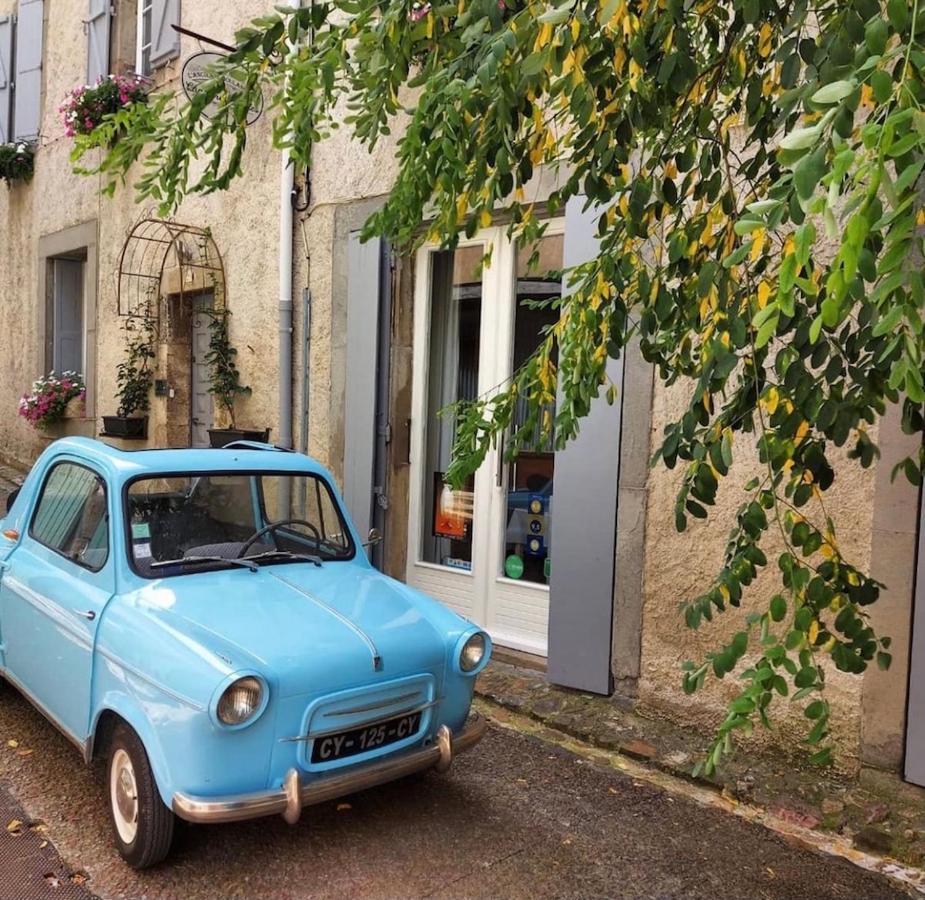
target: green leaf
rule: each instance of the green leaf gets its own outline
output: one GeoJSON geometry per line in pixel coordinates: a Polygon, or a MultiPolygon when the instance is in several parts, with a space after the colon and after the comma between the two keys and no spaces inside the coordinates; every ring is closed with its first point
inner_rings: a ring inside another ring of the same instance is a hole
{"type": "Polygon", "coordinates": [[[803,200],[809,199],[814,193],[816,186],[827,170],[826,153],[825,147],[820,147],[812,153],[803,157],[794,170],[794,183],[798,196],[803,200]]]}
{"type": "Polygon", "coordinates": [[[842,100],[851,94],[857,88],[857,82],[853,79],[849,80],[839,80],[825,85],[814,93],[811,98],[812,102],[822,105],[827,105],[836,103],[842,100]]]}
{"type": "Polygon", "coordinates": [[[868,49],[872,54],[880,55],[884,52],[889,34],[889,28],[886,21],[878,16],[870,21],[865,28],[865,42],[868,49]]]}
{"type": "Polygon", "coordinates": [[[797,129],[786,135],[781,141],[779,147],[784,150],[803,150],[813,146],[818,142],[823,130],[821,124],[817,124],[812,126],[797,129]]]}
{"type": "Polygon", "coordinates": [[[572,8],[575,4],[575,0],[566,0],[561,5],[548,11],[542,15],[538,17],[538,21],[554,25],[563,23],[572,15],[572,8]]]}
{"type": "Polygon", "coordinates": [[[901,320],[904,313],[903,307],[897,303],[888,310],[886,314],[878,321],[873,330],[873,335],[877,337],[892,331],[901,320]]]}
{"type": "Polygon", "coordinates": [[[770,614],[773,621],[780,622],[784,619],[787,609],[787,603],[785,598],[781,595],[777,594],[772,599],[770,603],[770,614]]]}
{"type": "Polygon", "coordinates": [[[870,83],[875,100],[881,104],[885,103],[893,93],[893,80],[887,72],[881,69],[877,69],[870,75],[870,83]]]}
{"type": "Polygon", "coordinates": [[[908,23],[909,15],[909,0],[888,0],[887,5],[887,14],[890,21],[896,31],[902,33],[905,29],[908,23]]]}

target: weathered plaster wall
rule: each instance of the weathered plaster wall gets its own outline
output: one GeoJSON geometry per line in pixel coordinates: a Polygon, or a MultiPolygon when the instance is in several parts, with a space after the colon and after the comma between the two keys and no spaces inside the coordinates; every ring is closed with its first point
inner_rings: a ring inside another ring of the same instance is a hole
{"type": "MultiPolygon", "coordinates": [[[[57,0],[46,5],[43,123],[33,182],[0,193],[0,408],[0,452],[25,462],[44,446],[43,440],[15,414],[19,397],[44,370],[35,270],[39,237],[81,223],[97,221],[99,240],[98,356],[95,380],[97,415],[115,412],[115,369],[124,352],[116,303],[116,276],[120,251],[132,225],[146,215],[157,215],[152,208],[138,205],[130,187],[120,188],[112,199],[99,195],[100,179],[74,175],[69,158],[72,140],[65,136],[58,108],[68,91],[85,80],[86,42],[81,23],[86,13],[86,0],[57,0]]],[[[270,149],[270,118],[265,115],[251,127],[250,148],[245,161],[245,176],[226,193],[186,199],[172,218],[179,222],[210,228],[225,264],[226,302],[232,313],[230,328],[243,380],[253,388],[253,395],[239,401],[238,425],[277,428],[278,261],[278,209],[280,154],[270,149]]],[[[267,9],[260,0],[234,0],[223,5],[223,15],[217,18],[213,4],[183,4],[183,21],[188,27],[230,41],[236,28],[267,9]]],[[[156,84],[176,89],[182,60],[200,49],[197,42],[183,37],[181,56],[156,75],[156,84]]],[[[169,399],[152,397],[152,418],[170,414],[169,399]]],[[[0,0],[0,13],[14,8],[13,0],[0,0]]],[[[140,175],[140,167],[129,175],[129,184],[140,175]]],[[[323,341],[316,352],[326,353],[323,341]]]]}
{"type": "MultiPolygon", "coordinates": [[[[759,470],[753,440],[737,435],[734,466],[720,487],[716,505],[705,522],[690,518],[686,532],[677,534],[674,524],[674,500],[683,470],[657,467],[649,474],[639,708],[709,732],[722,718],[724,705],[738,690],[734,675],[719,682],[708,678],[706,689],[692,699],[681,691],[681,664],[687,659],[699,660],[743,627],[747,613],[760,607],[780,588],[775,560],[784,548],[779,534],[771,530],[764,548],[771,563],[747,590],[741,609],[731,609],[694,632],[685,627],[678,607],[682,600],[698,595],[720,569],[728,532],[742,497],[741,486],[759,470]]],[[[835,458],[836,482],[826,496],[826,509],[836,522],[842,552],[860,568],[874,567],[892,589],[873,613],[874,625],[894,637],[896,668],[887,674],[872,666],[862,679],[829,669],[826,694],[832,706],[832,725],[842,767],[853,770],[861,760],[862,731],[869,749],[863,761],[886,766],[897,764],[902,735],[902,715],[911,599],[909,593],[913,557],[908,532],[914,529],[908,515],[895,519],[898,502],[882,484],[898,454],[887,449],[895,441],[896,423],[889,419],[883,424],[885,454],[879,466],[867,471],[841,453],[835,458]],[[877,546],[893,548],[890,558],[872,558],[872,540],[876,540],[875,520],[887,518],[893,508],[892,530],[899,529],[904,543],[882,539],[877,546]]],[[[687,398],[683,384],[667,389],[657,380],[653,411],[652,450],[659,445],[664,424],[682,413],[687,398]]],[[[779,731],[769,733],[761,729],[744,742],[752,747],[806,734],[800,704],[777,700],[779,731]]],[[[893,487],[905,497],[909,492],[901,487],[893,487]]],[[[818,508],[806,514],[818,517],[818,508]]]]}

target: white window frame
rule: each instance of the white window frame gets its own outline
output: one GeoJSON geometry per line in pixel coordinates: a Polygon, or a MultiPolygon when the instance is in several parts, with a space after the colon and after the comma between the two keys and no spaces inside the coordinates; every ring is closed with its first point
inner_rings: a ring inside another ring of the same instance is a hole
{"type": "Polygon", "coordinates": [[[153,68],[150,64],[146,67],[144,63],[144,56],[146,50],[150,61],[150,52],[153,45],[153,0],[138,0],[137,5],[136,36],[136,49],[135,70],[137,75],[148,76],[152,74],[153,68]],[[144,29],[146,16],[149,24],[149,39],[147,44],[144,43],[144,29]]]}
{"type": "MultiPolygon", "coordinates": [[[[411,464],[409,491],[408,552],[405,577],[408,583],[436,597],[462,615],[487,628],[497,644],[546,657],[546,638],[510,632],[496,617],[503,603],[520,603],[543,607],[548,617],[549,585],[508,579],[503,572],[503,533],[508,469],[505,465],[500,485],[497,479],[501,449],[492,447],[475,476],[474,518],[477,523],[472,546],[472,568],[466,571],[423,560],[423,527],[430,510],[425,509],[426,481],[432,474],[424,470],[429,372],[432,275],[431,254],[440,249],[439,244],[429,243],[420,246],[415,259],[412,407],[411,464]]],[[[491,261],[482,272],[482,313],[480,333],[479,395],[487,394],[510,376],[514,339],[516,251],[505,226],[492,226],[460,240],[458,248],[480,245],[491,251],[491,261]]],[[[565,216],[549,219],[545,235],[552,236],[565,234],[565,216]]]]}

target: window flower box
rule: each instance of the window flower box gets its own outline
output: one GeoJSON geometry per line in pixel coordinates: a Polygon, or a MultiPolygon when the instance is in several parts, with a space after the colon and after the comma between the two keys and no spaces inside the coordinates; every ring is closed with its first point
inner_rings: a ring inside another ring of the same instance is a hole
{"type": "Polygon", "coordinates": [[[84,85],[73,89],[59,109],[62,114],[66,133],[70,137],[91,134],[102,122],[104,117],[132,104],[147,101],[148,89],[146,81],[138,76],[111,75],[99,79],[95,85],[84,85]]]}
{"type": "Polygon", "coordinates": [[[34,149],[31,144],[24,142],[0,143],[0,176],[10,188],[16,183],[25,183],[31,180],[34,169],[34,149]]]}
{"type": "Polygon", "coordinates": [[[19,414],[38,430],[50,435],[59,436],[60,426],[68,420],[85,418],[85,386],[81,374],[67,371],[58,375],[52,372],[34,382],[30,393],[24,394],[19,403],[19,414]]]}

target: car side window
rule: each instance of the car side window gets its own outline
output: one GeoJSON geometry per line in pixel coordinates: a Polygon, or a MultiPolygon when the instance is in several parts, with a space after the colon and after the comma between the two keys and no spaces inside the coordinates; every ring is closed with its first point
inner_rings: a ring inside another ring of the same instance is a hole
{"type": "Polygon", "coordinates": [[[46,477],[31,525],[30,535],[35,540],[79,565],[92,571],[99,571],[105,565],[109,550],[109,534],[106,492],[104,482],[96,473],[81,465],[66,462],[54,465],[46,477]]]}

